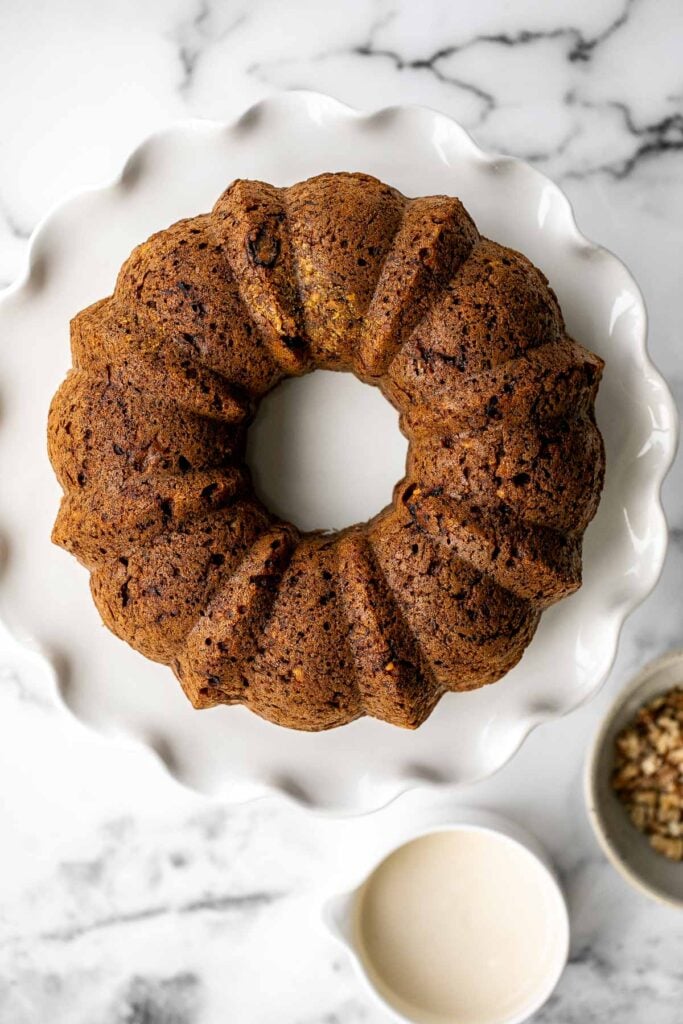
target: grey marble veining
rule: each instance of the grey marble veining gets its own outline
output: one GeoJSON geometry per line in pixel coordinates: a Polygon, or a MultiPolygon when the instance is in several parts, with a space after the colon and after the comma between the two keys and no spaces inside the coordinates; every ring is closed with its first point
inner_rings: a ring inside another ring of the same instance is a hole
{"type": "MultiPolygon", "coordinates": [[[[259,98],[281,88],[317,88],[364,108],[404,102],[426,103],[458,118],[484,146],[525,156],[564,184],[585,233],[616,251],[635,272],[650,310],[652,354],[683,405],[680,310],[683,231],[683,10],[678,0],[609,0],[538,3],[352,0],[344,4],[154,0],[108,4],[61,0],[40,7],[9,1],[0,10],[0,286],[21,271],[29,233],[51,204],[68,192],[103,181],[118,171],[131,147],[148,132],[187,115],[230,119],[259,98]]],[[[319,819],[276,800],[229,808],[198,798],[174,786],[144,752],[133,748],[126,757],[81,727],[53,702],[45,680],[28,659],[0,673],[0,863],[0,1021],[5,1024],[335,1024],[386,1022],[357,980],[345,956],[318,926],[319,905],[339,872],[354,828],[382,828],[382,814],[365,823],[319,819]]],[[[538,1024],[591,1024],[609,1017],[623,1024],[681,1024],[683,1015],[683,915],[648,902],[628,888],[601,857],[585,819],[580,780],[585,747],[610,698],[647,659],[683,642],[683,479],[679,460],[665,486],[665,502],[672,529],[668,561],[657,589],[626,625],[615,669],[603,692],[585,708],[536,732],[502,773],[461,793],[459,799],[503,810],[536,832],[554,857],[568,892],[573,932],[570,964],[555,995],[536,1018],[538,1024]]]]}

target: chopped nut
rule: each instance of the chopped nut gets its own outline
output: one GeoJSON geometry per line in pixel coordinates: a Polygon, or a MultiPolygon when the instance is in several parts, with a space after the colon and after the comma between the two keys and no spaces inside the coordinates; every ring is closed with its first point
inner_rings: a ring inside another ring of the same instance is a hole
{"type": "Polygon", "coordinates": [[[679,735],[680,731],[678,722],[671,718],[664,715],[658,717],[657,722],[658,726],[675,735],[679,735]]]}
{"type": "Polygon", "coordinates": [[[683,688],[676,688],[655,698],[637,711],[631,723],[620,733],[615,742],[615,762],[612,777],[612,787],[624,805],[634,826],[648,835],[653,849],[672,860],[683,861],[683,688]]]}
{"type": "Polygon", "coordinates": [[[660,798],[659,809],[660,814],[664,814],[665,816],[664,820],[667,820],[672,816],[674,812],[680,812],[682,808],[682,799],[675,794],[664,793],[660,798]]]}
{"type": "Polygon", "coordinates": [[[640,806],[633,806],[630,811],[630,818],[633,824],[641,831],[645,831],[648,822],[650,818],[646,807],[640,806]]]}
{"type": "Polygon", "coordinates": [[[670,734],[663,733],[653,738],[655,748],[658,754],[662,755],[668,753],[668,751],[676,747],[678,742],[677,737],[670,734]]]}
{"type": "Polygon", "coordinates": [[[629,784],[640,778],[639,768],[635,762],[625,764],[613,777],[613,786],[615,789],[628,788],[629,784]]]}
{"type": "Polygon", "coordinates": [[[671,860],[678,861],[683,860],[683,839],[674,839],[662,836],[658,834],[653,834],[650,838],[650,844],[655,850],[671,860]]]}
{"type": "Polygon", "coordinates": [[[304,677],[304,672],[301,667],[297,666],[292,669],[292,674],[297,681],[303,681],[304,677]]]}
{"type": "Polygon", "coordinates": [[[641,749],[641,743],[639,738],[635,732],[630,732],[619,736],[616,741],[618,750],[626,757],[630,759],[636,758],[641,749]]]}

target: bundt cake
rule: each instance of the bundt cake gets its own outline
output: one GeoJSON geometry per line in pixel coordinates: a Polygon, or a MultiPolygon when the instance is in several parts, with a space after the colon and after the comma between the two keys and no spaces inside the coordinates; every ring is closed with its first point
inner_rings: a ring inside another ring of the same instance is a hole
{"type": "Polygon", "coordinates": [[[567,336],[557,301],[544,276],[524,256],[482,237],[458,199],[442,196],[410,199],[366,173],[330,173],[284,188],[246,179],[233,182],[208,214],[180,221],[137,247],[120,270],[113,295],[78,313],[71,325],[73,367],[52,402],[48,426],[50,459],[64,491],[52,538],[90,570],[92,595],[107,627],[148,658],[170,665],[196,708],[239,703],[277,724],[310,731],[336,727],[366,714],[409,729],[422,724],[445,691],[463,691],[496,681],[517,663],[534,634],[542,609],[580,587],[582,533],[597,509],[605,460],[593,408],[603,362],[567,336]],[[379,389],[396,408],[410,445],[405,478],[395,488],[393,502],[369,522],[335,533],[303,533],[274,516],[255,496],[244,460],[246,430],[260,399],[283,379],[319,368],[348,371],[379,389]]]}

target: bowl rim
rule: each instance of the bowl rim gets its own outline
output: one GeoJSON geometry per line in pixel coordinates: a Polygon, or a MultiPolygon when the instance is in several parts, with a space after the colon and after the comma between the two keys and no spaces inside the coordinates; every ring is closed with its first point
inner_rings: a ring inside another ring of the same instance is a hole
{"type": "MultiPolygon", "coordinates": [[[[647,880],[624,859],[610,839],[600,810],[597,796],[598,762],[608,734],[621,710],[650,680],[662,670],[679,662],[683,671],[683,648],[675,648],[647,663],[615,697],[602,718],[590,742],[585,758],[583,777],[583,791],[587,816],[599,845],[608,860],[621,876],[626,881],[637,891],[663,905],[683,911],[683,897],[672,896],[647,880]]],[[[672,687],[669,682],[661,691],[666,692],[672,687]]]]}

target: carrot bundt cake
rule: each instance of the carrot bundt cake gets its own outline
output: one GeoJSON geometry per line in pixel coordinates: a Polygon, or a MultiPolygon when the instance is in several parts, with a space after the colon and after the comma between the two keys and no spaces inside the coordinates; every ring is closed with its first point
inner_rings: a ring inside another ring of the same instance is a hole
{"type": "Polygon", "coordinates": [[[195,708],[240,703],[279,725],[305,730],[331,729],[367,714],[402,727],[419,727],[446,691],[463,691],[496,681],[517,663],[532,637],[544,608],[580,587],[582,534],[597,509],[604,471],[604,450],[593,412],[603,362],[567,336],[558,302],[543,275],[526,257],[481,236],[459,200],[446,196],[410,199],[367,174],[335,172],[280,189],[258,181],[235,180],[210,213],[178,222],[137,247],[120,270],[113,295],[78,313],[71,325],[73,367],[52,402],[48,427],[50,458],[64,491],[52,538],[90,570],[92,595],[107,627],[148,658],[170,665],[195,708]],[[379,389],[396,408],[409,445],[405,478],[396,485],[392,503],[370,521],[336,533],[304,533],[273,515],[255,496],[244,460],[246,431],[261,398],[285,378],[320,368],[347,371],[379,389]]]}

